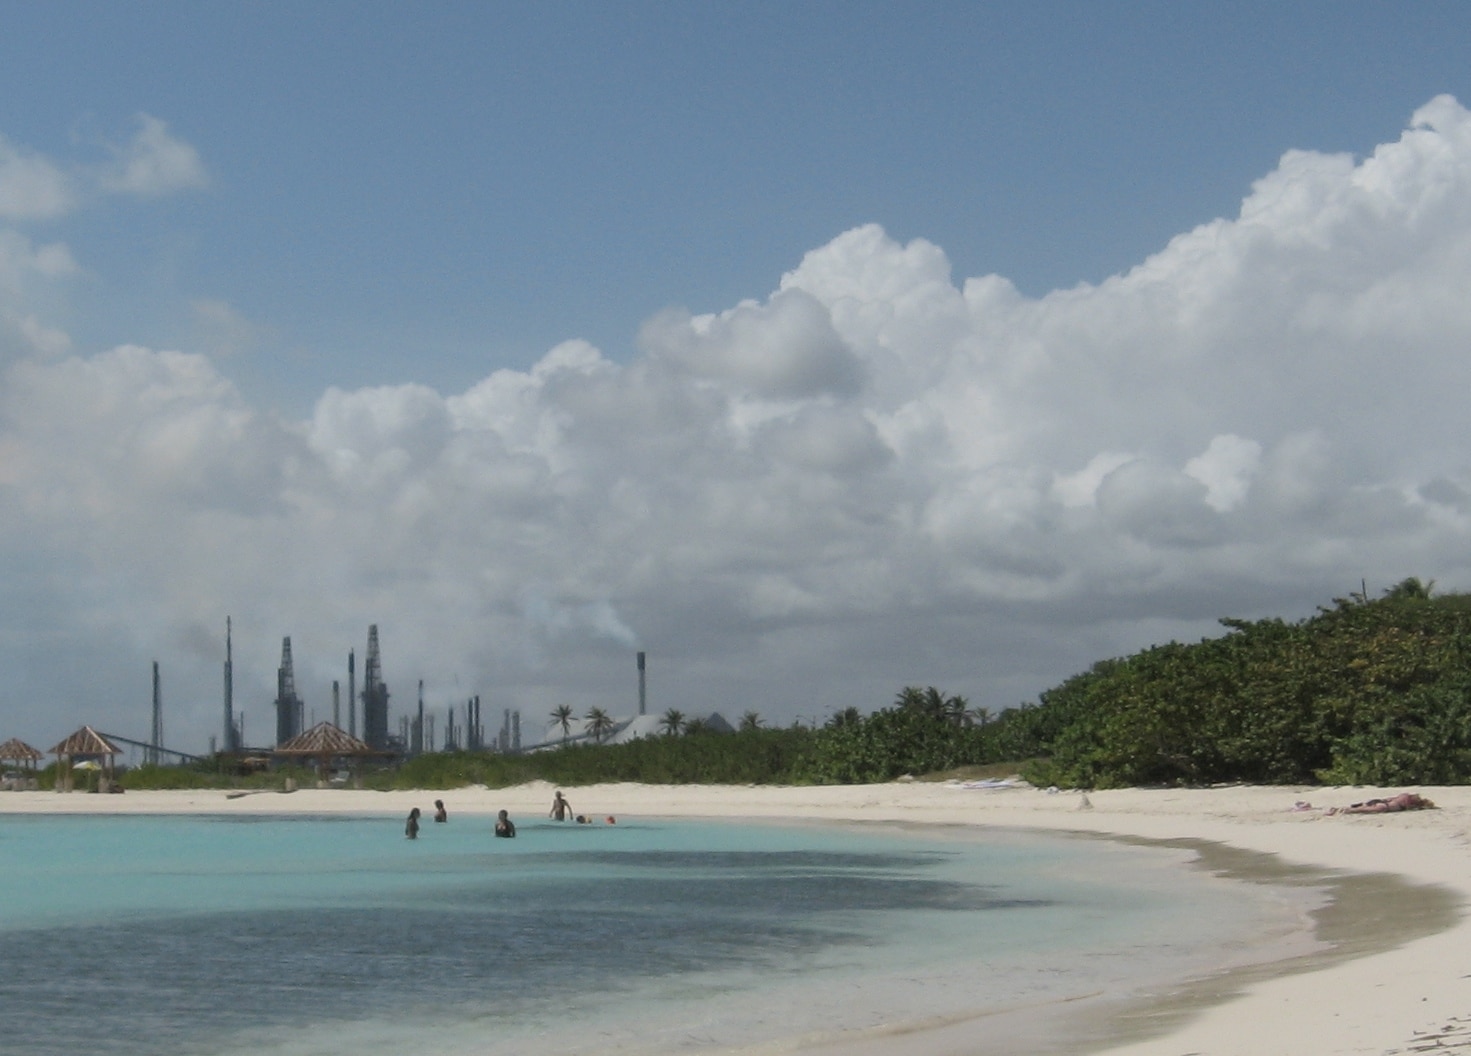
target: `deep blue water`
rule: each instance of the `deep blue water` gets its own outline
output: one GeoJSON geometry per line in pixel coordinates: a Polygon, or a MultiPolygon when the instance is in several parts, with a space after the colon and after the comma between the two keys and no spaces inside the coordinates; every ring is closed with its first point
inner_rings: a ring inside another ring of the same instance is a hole
{"type": "Polygon", "coordinates": [[[1055,1000],[1146,970],[1175,971],[1263,910],[1241,890],[1179,869],[1179,854],[1088,841],[1016,836],[990,838],[876,828],[653,822],[584,826],[526,823],[514,841],[492,839],[489,820],[461,817],[404,841],[400,818],[297,818],[0,816],[0,1053],[183,1056],[245,1052],[334,1056],[381,1053],[642,1052],[753,1042],[830,1026],[857,1002],[873,1017],[944,1014],[947,1000],[975,1003],[978,977],[992,1001],[1055,1000]],[[742,1003],[764,1015],[731,1014],[742,1003]]]}

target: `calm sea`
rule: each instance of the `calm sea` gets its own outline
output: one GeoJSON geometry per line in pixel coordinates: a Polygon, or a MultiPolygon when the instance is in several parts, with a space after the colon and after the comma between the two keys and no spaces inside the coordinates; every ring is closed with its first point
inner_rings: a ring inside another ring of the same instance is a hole
{"type": "Polygon", "coordinates": [[[490,819],[458,817],[407,842],[399,818],[294,817],[0,816],[0,1053],[138,1056],[362,1056],[697,1052],[1005,1006],[1046,1007],[1082,994],[1216,968],[1241,935],[1287,930],[1299,910],[1264,899],[1261,890],[1181,868],[1184,852],[1090,840],[952,830],[630,821],[610,827],[524,823],[516,840],[492,839],[490,819]]]}

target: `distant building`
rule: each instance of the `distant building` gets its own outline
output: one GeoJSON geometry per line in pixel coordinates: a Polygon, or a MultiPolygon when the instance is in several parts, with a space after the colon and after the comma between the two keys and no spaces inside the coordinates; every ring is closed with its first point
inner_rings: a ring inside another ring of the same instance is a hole
{"type": "MultiPolygon", "coordinates": [[[[648,737],[665,736],[663,717],[659,715],[642,714],[629,717],[615,718],[612,732],[602,739],[602,744],[619,744],[648,737]]],[[[548,722],[543,741],[525,746],[525,750],[532,751],[554,748],[567,744],[595,744],[595,740],[583,727],[583,720],[579,718],[573,723],[572,731],[564,737],[560,725],[555,722],[548,722]]],[[[705,715],[688,715],[685,721],[702,723],[706,732],[721,734],[735,733],[734,727],[716,711],[705,715]]]]}

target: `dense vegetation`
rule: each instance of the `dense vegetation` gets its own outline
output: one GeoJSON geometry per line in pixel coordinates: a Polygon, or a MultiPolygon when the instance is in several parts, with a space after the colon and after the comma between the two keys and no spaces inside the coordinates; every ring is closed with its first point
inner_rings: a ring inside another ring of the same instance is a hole
{"type": "Polygon", "coordinates": [[[1433,596],[1429,587],[1409,578],[1375,601],[1360,594],[1337,600],[1303,622],[1222,620],[1229,634],[1190,645],[1170,642],[1123,659],[1105,661],[1042,695],[1040,704],[1010,716],[1026,742],[1047,761],[1033,766],[1035,779],[1081,787],[1228,782],[1421,784],[1471,781],[1471,595],[1433,596]]]}
{"type": "MultiPolygon", "coordinates": [[[[749,712],[736,733],[717,733],[671,709],[663,718],[664,735],[621,744],[575,744],[530,754],[432,753],[361,776],[368,787],[447,788],[471,784],[503,787],[538,779],[569,786],[599,782],[820,784],[873,782],[1002,763],[1038,784],[1082,788],[1220,783],[1442,784],[1471,782],[1471,595],[1434,596],[1430,587],[1408,578],[1377,600],[1356,593],[1299,622],[1221,620],[1228,633],[1192,644],[1170,643],[1102,663],[1041,694],[1039,702],[990,715],[936,689],[904,688],[891,705],[866,716],[851,707],[820,728],[766,728],[749,712]]],[[[243,780],[200,766],[133,770],[124,777],[126,788],[241,784],[243,780]]],[[[307,771],[274,772],[245,780],[278,783],[289,775],[303,786],[316,778],[307,771]]],[[[572,726],[570,708],[553,712],[565,732],[572,726]]]]}
{"type": "Polygon", "coordinates": [[[727,734],[699,731],[644,738],[619,744],[577,744],[529,754],[507,755],[492,753],[427,753],[405,763],[392,777],[394,788],[449,787],[471,784],[504,787],[538,779],[569,786],[603,782],[633,781],[670,784],[689,783],[743,784],[768,783],[801,783],[815,733],[797,726],[783,729],[749,729],[727,734]]]}

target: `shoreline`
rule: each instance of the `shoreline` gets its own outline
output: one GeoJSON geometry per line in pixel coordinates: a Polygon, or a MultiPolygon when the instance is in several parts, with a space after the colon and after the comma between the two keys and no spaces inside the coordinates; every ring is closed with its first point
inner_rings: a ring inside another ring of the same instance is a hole
{"type": "MultiPolygon", "coordinates": [[[[1365,891],[1351,901],[1339,891],[1337,913],[1320,915],[1318,933],[1337,950],[1190,981],[1109,1017],[1120,1022],[1075,1051],[1116,1056],[1270,1056],[1396,1054],[1436,1045],[1436,1052],[1471,1054],[1471,982],[1464,962],[1471,926],[1463,912],[1471,897],[1471,788],[1420,788],[1440,809],[1392,814],[1327,816],[1323,809],[1380,795],[1391,790],[1242,786],[1206,789],[1136,789],[1054,794],[1024,786],[976,788],[919,781],[881,785],[796,787],[602,785],[565,789],[574,809],[591,815],[852,822],[872,821],[993,827],[1237,848],[1327,876],[1392,876],[1445,892],[1437,920],[1403,919],[1402,907],[1414,905],[1393,883],[1359,880],[1365,891]],[[1360,946],[1369,935],[1398,936],[1389,949],[1365,952],[1360,946]],[[1319,810],[1293,811],[1294,802],[1311,798],[1319,810]]],[[[131,792],[120,795],[0,792],[0,814],[403,814],[443,798],[453,820],[458,816],[488,819],[503,808],[522,818],[546,816],[554,786],[539,782],[513,788],[375,792],[338,789],[254,793],[231,799],[225,790],[131,792]]],[[[983,1023],[969,1021],[883,1037],[835,1039],[797,1051],[861,1051],[888,1056],[960,1056],[983,1023]]],[[[1084,1022],[1098,1013],[1079,1009],[1084,1022]]]]}

